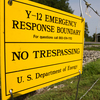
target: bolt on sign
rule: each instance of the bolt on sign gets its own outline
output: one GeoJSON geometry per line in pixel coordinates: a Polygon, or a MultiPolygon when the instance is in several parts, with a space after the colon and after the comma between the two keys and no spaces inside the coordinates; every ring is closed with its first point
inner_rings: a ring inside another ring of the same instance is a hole
{"type": "Polygon", "coordinates": [[[10,98],[11,96],[9,91],[12,90],[13,96],[15,97],[44,87],[67,79],[76,76],[80,74],[79,71],[80,70],[82,74],[82,70],[83,53],[84,39],[84,20],[83,18],[63,11],[53,8],[27,0],[13,0],[12,2],[7,0],[0,0],[0,28],[1,58],[1,82],[2,96],[2,100],[6,100],[10,98]]]}

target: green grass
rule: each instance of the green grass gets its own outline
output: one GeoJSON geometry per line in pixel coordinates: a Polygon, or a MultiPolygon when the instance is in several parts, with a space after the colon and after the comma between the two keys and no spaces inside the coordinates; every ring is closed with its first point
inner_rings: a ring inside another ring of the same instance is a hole
{"type": "MultiPolygon", "coordinates": [[[[65,84],[65,87],[58,89],[54,89],[41,94],[35,95],[31,97],[28,99],[26,100],[75,100],[76,92],[77,85],[78,79],[79,78],[75,77],[70,79],[69,79],[65,81],[60,82],[56,84],[51,85],[50,87],[52,88],[54,85],[65,84]],[[73,81],[73,83],[72,84],[69,82],[73,81]]],[[[79,99],[92,85],[100,76],[100,59],[97,60],[97,61],[89,63],[86,65],[85,66],[83,69],[83,73],[82,73],[80,82],[79,87],[78,96],[78,100],[79,100],[79,99]]],[[[82,100],[100,100],[100,79],[95,85],[87,94],[82,100]]]]}
{"type": "Polygon", "coordinates": [[[100,51],[100,47],[86,47],[88,48],[84,48],[84,50],[91,50],[100,51]]]}

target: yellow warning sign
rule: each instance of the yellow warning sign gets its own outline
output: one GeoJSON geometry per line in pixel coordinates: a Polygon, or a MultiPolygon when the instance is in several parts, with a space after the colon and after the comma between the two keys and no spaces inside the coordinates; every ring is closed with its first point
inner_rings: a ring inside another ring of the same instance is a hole
{"type": "Polygon", "coordinates": [[[13,0],[11,5],[8,4],[8,0],[1,0],[0,3],[1,10],[0,13],[0,34],[1,46],[1,50],[0,55],[1,53],[1,80],[2,96],[2,100],[6,100],[10,98],[10,92],[8,91],[12,90],[13,94],[14,97],[33,91],[41,88],[61,81],[75,76],[79,75],[79,69],[82,73],[83,50],[84,42],[84,21],[82,18],[72,14],[56,9],[36,3],[31,1],[25,0],[24,1],[20,0],[13,0]]]}

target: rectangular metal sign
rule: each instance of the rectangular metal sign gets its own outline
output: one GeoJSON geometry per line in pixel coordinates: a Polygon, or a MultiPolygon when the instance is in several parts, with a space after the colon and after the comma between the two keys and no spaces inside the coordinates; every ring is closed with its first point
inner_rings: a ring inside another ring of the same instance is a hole
{"type": "Polygon", "coordinates": [[[13,0],[11,5],[8,4],[8,0],[0,0],[0,33],[0,40],[1,49],[0,47],[1,53],[0,52],[1,58],[1,82],[2,96],[2,100],[6,100],[10,98],[10,94],[9,92],[12,88],[14,97],[33,91],[44,87],[61,81],[75,76],[79,75],[79,70],[80,70],[82,74],[83,49],[84,43],[84,19],[75,15],[56,9],[27,0],[21,1],[23,0],[13,0]]]}

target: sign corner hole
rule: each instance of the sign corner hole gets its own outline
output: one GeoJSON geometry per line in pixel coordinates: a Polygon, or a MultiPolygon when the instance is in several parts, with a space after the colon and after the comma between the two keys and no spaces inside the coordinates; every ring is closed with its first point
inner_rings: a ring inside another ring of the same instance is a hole
{"type": "Polygon", "coordinates": [[[12,0],[8,0],[8,3],[11,7],[12,5],[12,0]]]}

